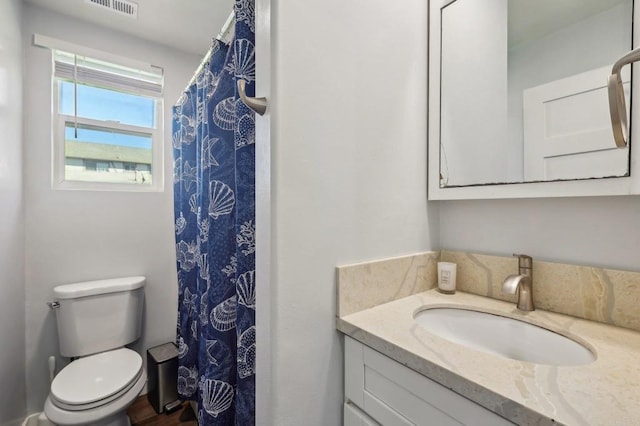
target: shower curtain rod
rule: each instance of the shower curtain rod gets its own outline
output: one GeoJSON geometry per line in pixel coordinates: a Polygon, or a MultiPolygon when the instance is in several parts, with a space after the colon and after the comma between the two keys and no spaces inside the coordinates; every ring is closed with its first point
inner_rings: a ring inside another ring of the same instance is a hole
{"type": "Polygon", "coordinates": [[[226,38],[230,35],[233,28],[233,24],[235,23],[235,11],[232,10],[230,14],[225,22],[216,38],[219,40],[225,41],[228,44],[232,41],[226,38]]]}
{"type": "MultiPolygon", "coordinates": [[[[235,12],[232,10],[230,14],[221,29],[219,33],[216,37],[216,39],[228,44],[232,41],[227,37],[231,36],[232,39],[233,34],[235,19],[235,12]]],[[[190,86],[194,83],[198,75],[209,60],[212,54],[212,49],[209,49],[194,73],[192,77],[189,81],[184,91],[187,91],[190,86]]]]}

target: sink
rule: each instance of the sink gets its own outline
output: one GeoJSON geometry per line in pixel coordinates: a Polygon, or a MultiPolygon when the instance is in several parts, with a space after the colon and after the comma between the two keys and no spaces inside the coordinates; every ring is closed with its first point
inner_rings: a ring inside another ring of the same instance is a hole
{"type": "Polygon", "coordinates": [[[431,308],[417,312],[414,316],[415,321],[429,332],[454,343],[507,358],[539,364],[559,366],[570,366],[587,364],[593,362],[596,358],[593,352],[576,341],[541,327],[520,320],[478,311],[455,308],[431,308]]]}

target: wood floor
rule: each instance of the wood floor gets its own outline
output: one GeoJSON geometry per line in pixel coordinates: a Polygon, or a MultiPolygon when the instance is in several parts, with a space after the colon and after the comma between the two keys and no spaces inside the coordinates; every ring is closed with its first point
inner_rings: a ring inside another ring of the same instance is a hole
{"type": "Polygon", "coordinates": [[[196,417],[187,401],[182,404],[181,408],[170,414],[157,414],[150,404],[146,395],[142,395],[131,405],[127,412],[133,426],[197,426],[196,417]]]}

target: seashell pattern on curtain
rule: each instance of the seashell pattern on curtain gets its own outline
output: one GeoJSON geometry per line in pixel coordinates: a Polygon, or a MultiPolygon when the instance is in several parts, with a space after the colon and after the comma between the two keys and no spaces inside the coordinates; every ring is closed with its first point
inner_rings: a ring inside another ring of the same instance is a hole
{"type": "Polygon", "coordinates": [[[254,113],[240,101],[235,84],[238,79],[245,79],[247,96],[255,96],[254,0],[236,0],[234,7],[236,18],[234,41],[229,45],[214,39],[211,58],[173,108],[174,200],[177,267],[179,288],[177,340],[179,354],[178,389],[181,398],[198,401],[200,425],[255,425],[255,362],[256,352],[255,307],[255,120],[254,113]]]}

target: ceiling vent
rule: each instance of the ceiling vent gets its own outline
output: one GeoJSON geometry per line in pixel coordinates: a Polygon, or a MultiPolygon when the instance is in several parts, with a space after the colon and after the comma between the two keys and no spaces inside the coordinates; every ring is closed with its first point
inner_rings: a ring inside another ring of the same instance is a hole
{"type": "Polygon", "coordinates": [[[85,0],[85,3],[98,7],[104,10],[108,10],[112,12],[132,18],[136,19],[138,11],[138,4],[131,1],[125,0],[85,0]]]}

